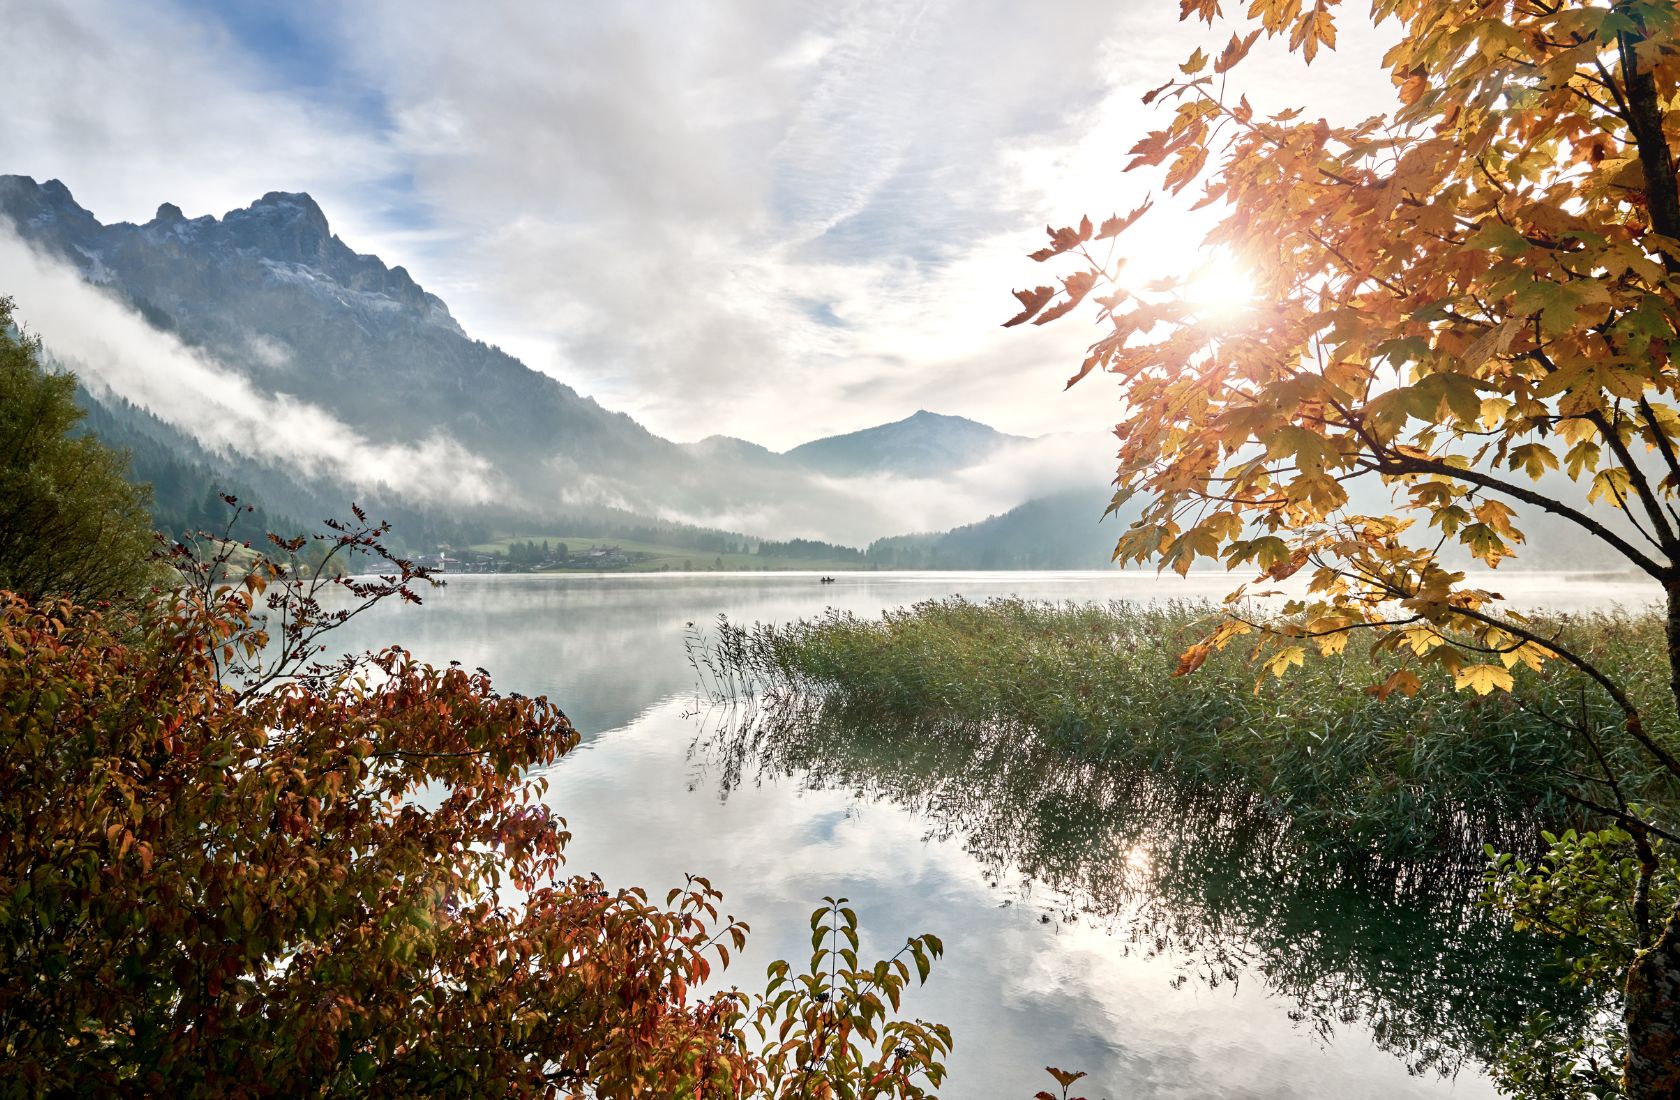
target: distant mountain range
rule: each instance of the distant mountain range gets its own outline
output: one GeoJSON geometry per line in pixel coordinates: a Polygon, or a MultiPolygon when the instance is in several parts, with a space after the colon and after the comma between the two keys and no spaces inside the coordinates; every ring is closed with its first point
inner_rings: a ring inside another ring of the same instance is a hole
{"type": "Polygon", "coordinates": [[[1028,501],[1002,514],[944,532],[898,536],[877,540],[868,548],[867,559],[873,564],[890,569],[964,569],[987,570],[1034,569],[1098,569],[1108,567],[1123,524],[1095,522],[1107,502],[1104,497],[1076,491],[1065,491],[1028,501]]]}
{"type": "MultiPolygon", "coordinates": [[[[716,533],[720,527],[759,539],[819,538],[856,546],[929,526],[926,507],[910,507],[885,486],[914,483],[958,525],[1025,501],[976,492],[976,477],[949,491],[928,492],[960,473],[1036,445],[968,419],[921,410],[903,420],[809,442],[782,453],[723,435],[688,444],[672,442],[464,332],[443,301],[418,285],[405,269],[356,252],[333,234],[322,208],[307,194],[275,192],[221,217],[190,217],[166,202],[146,224],[102,224],[60,181],[0,175],[0,215],[31,248],[76,272],[261,398],[320,413],[375,448],[442,444],[459,461],[460,480],[482,476],[494,491],[473,506],[439,502],[411,484],[381,484],[349,462],[304,476],[265,448],[206,445],[189,409],[131,405],[102,356],[122,356],[121,348],[65,356],[87,385],[92,429],[133,451],[140,474],[161,482],[159,497],[183,515],[194,510],[195,485],[206,477],[242,487],[277,515],[341,512],[347,498],[376,499],[430,536],[459,523],[532,525],[565,513],[716,533]]],[[[1107,495],[1094,468],[1088,508],[1046,512],[1093,533],[1107,495]]],[[[1053,564],[1013,552],[998,559],[1043,567],[1053,564]]],[[[280,440],[302,457],[317,440],[280,440]]],[[[952,563],[976,568],[983,552],[952,563]]],[[[973,549],[984,538],[971,534],[959,541],[973,549]]],[[[1100,536],[1112,546],[1112,524],[1100,536]]]]}
{"type": "MultiPolygon", "coordinates": [[[[1109,498],[1101,448],[1067,447],[1068,439],[1014,437],[969,419],[920,410],[902,420],[807,442],[782,453],[730,436],[677,444],[464,332],[442,300],[420,287],[406,270],[347,247],[308,194],[275,192],[221,217],[190,217],[166,202],[146,224],[102,224],[59,181],[0,175],[0,247],[22,254],[4,227],[67,275],[48,277],[26,262],[7,267],[22,319],[31,321],[31,293],[74,299],[46,340],[46,352],[82,378],[89,430],[132,453],[136,476],[155,485],[159,526],[173,530],[201,524],[216,513],[215,489],[230,489],[260,507],[261,520],[306,526],[359,500],[395,523],[414,545],[481,543],[497,532],[553,530],[660,541],[710,554],[769,541],[823,557],[823,543],[856,548],[869,565],[905,568],[1059,568],[1104,566],[1124,522],[1097,522],[1109,498]],[[210,400],[218,386],[240,387],[256,410],[231,438],[210,400]],[[136,371],[192,377],[163,398],[131,394],[136,371]],[[123,345],[139,333],[170,349],[160,358],[123,345]],[[114,309],[127,321],[123,334],[92,331],[114,309]],[[384,461],[361,464],[346,439],[384,461]]],[[[1571,524],[1544,514],[1523,515],[1530,538],[1513,563],[1520,568],[1590,568],[1596,551],[1571,524]]],[[[1585,507],[1582,487],[1551,471],[1539,489],[1585,507]]],[[[1381,485],[1356,485],[1356,509],[1385,511],[1393,506],[1381,485]]],[[[1622,514],[1601,509],[1605,522],[1626,529],[1622,514]]]]}
{"type": "Polygon", "coordinates": [[[740,438],[717,435],[684,446],[700,460],[719,460],[781,470],[802,469],[834,477],[893,476],[904,478],[932,478],[966,468],[991,458],[1007,445],[1032,442],[1030,438],[1006,434],[971,419],[919,410],[903,420],[810,441],[781,453],[740,438]]]}
{"type": "Polygon", "coordinates": [[[842,476],[889,474],[925,477],[953,472],[986,460],[1008,444],[1029,442],[1023,437],[1007,435],[981,423],[963,417],[942,415],[920,410],[904,420],[808,442],[785,452],[785,457],[815,471],[842,476]]]}

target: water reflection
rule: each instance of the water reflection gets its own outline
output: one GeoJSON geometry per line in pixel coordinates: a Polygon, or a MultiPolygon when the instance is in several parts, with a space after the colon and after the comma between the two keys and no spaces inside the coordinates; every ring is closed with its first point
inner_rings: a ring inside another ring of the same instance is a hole
{"type": "MultiPolygon", "coordinates": [[[[1141,570],[1076,573],[841,573],[831,585],[820,585],[815,574],[466,575],[449,577],[447,587],[427,592],[423,608],[383,606],[351,623],[334,639],[347,651],[399,642],[434,664],[453,660],[490,670],[500,687],[554,698],[586,735],[621,727],[664,699],[693,691],[694,676],[682,652],[685,623],[711,624],[722,613],[735,622],[776,622],[817,615],[830,608],[871,616],[891,608],[958,595],[977,601],[1004,596],[1060,601],[1219,600],[1236,580],[1226,573],[1194,573],[1186,579],[1141,570]]],[[[1648,605],[1661,591],[1631,577],[1524,573],[1501,577],[1505,593],[1516,603],[1564,609],[1648,605]]]]}
{"type": "Polygon", "coordinates": [[[1160,780],[1072,763],[1019,731],[951,722],[904,724],[817,703],[783,702],[759,711],[711,714],[695,749],[725,794],[768,778],[796,777],[809,788],[851,790],[863,801],[888,800],[930,822],[936,839],[956,838],[1012,903],[1039,907],[1042,920],[1095,923],[1113,932],[1118,951],[1169,958],[1178,969],[1177,983],[1213,987],[1254,980],[1293,1003],[1292,1017],[1328,1036],[1340,1025],[1358,1025],[1413,1072],[1452,1075],[1465,1065],[1487,1065],[1504,1037],[1536,1009],[1567,1016],[1580,1008],[1550,967],[1551,946],[1510,931],[1497,916],[1474,905],[1481,865],[1469,857],[1429,865],[1353,864],[1292,834],[1251,800],[1233,793],[1179,790],[1160,780]]]}
{"type": "MultiPolygon", "coordinates": [[[[769,745],[709,743],[709,770],[690,757],[696,677],[684,654],[685,623],[785,621],[837,608],[863,614],[953,595],[1091,601],[1218,597],[1232,581],[1224,574],[1175,578],[1130,572],[1099,574],[842,574],[833,586],[793,575],[458,576],[419,607],[382,606],[336,635],[347,650],[400,642],[425,660],[487,667],[502,690],[551,695],[589,736],[551,775],[550,801],[572,824],[569,869],[660,891],[692,872],[708,875],[755,932],[728,979],[755,989],[769,960],[805,956],[805,916],[825,893],[851,896],[864,919],[865,942],[891,953],[897,936],[934,930],[950,951],[912,1003],[914,1013],[952,1025],[958,1036],[948,1097],[1033,1095],[1047,1062],[1091,1070],[1090,1095],[1139,1100],[1276,1100],[1492,1096],[1492,1085],[1470,1070],[1487,1046],[1474,1021],[1515,1017],[1526,999],[1556,995],[1554,982],[1524,969],[1500,927],[1462,909],[1471,874],[1461,869],[1436,882],[1413,876],[1388,891],[1344,882],[1353,872],[1305,859],[1284,839],[1253,830],[1249,808],[1197,803],[1070,769],[1013,739],[980,737],[973,731],[827,727],[788,732],[769,745]],[[1368,1043],[1363,1020],[1410,1063],[1473,1063],[1454,1080],[1407,1076],[1401,1062],[1368,1043]],[[728,801],[716,797],[718,771],[728,768],[728,801]],[[1333,1044],[1311,1035],[1320,1023],[1337,1030],[1333,1044]],[[1410,909],[1440,904],[1443,912],[1420,918],[1410,909]],[[1206,995],[1209,974],[1221,981],[1218,995],[1206,995]]],[[[1649,603],[1653,589],[1623,579],[1528,575],[1504,578],[1506,594],[1525,603],[1586,608],[1649,603]]]]}

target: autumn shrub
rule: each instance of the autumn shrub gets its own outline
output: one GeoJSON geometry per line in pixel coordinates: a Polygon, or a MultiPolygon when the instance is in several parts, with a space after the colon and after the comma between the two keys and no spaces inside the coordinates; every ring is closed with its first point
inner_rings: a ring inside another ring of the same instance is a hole
{"type": "Polygon", "coordinates": [[[699,877],[659,898],[563,872],[566,823],[544,800],[544,771],[577,745],[577,732],[551,701],[496,692],[485,672],[420,664],[402,649],[323,662],[321,635],[385,597],[416,599],[423,573],[383,549],[380,529],[358,520],[335,527],[317,561],[370,553],[384,575],[359,579],[320,565],[303,575],[284,563],[302,543],[275,541],[275,558],[230,581],[225,542],[210,561],[180,560],[184,585],[141,610],[100,610],[0,593],[0,1096],[916,1096],[942,1073],[949,1033],[896,1014],[913,959],[922,977],[939,944],[919,938],[879,965],[856,959],[855,915],[834,928],[847,962],[846,982],[833,965],[766,1000],[720,986],[716,971],[745,941],[746,925],[718,914],[719,893],[699,877]],[[791,1061],[783,1020],[793,1021],[817,1065],[791,1061]]]}
{"type": "Polygon", "coordinates": [[[272,694],[241,698],[214,677],[204,623],[180,611],[133,638],[138,625],[56,602],[34,607],[10,596],[1,603],[3,725],[0,794],[7,843],[0,857],[0,1034],[4,1034],[7,1092],[225,1095],[541,1093],[550,1085],[596,1078],[626,1092],[674,1073],[719,1089],[745,1069],[725,1030],[728,1001],[684,999],[683,984],[705,979],[715,894],[695,882],[668,908],[633,890],[606,891],[596,881],[558,878],[565,825],[538,801],[543,780],[524,776],[570,750],[577,736],[550,703],[493,694],[484,674],[422,666],[398,649],[380,654],[350,682],[294,683],[272,694]],[[442,787],[429,806],[415,796],[442,787]]]}

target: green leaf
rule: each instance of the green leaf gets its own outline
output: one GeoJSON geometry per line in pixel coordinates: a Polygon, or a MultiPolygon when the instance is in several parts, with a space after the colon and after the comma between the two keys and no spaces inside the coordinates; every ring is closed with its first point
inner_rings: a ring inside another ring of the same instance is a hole
{"type": "Polygon", "coordinates": [[[1475,250],[1492,251],[1507,256],[1517,256],[1529,250],[1532,246],[1524,236],[1512,227],[1494,218],[1488,218],[1465,242],[1464,247],[1475,250]]]}

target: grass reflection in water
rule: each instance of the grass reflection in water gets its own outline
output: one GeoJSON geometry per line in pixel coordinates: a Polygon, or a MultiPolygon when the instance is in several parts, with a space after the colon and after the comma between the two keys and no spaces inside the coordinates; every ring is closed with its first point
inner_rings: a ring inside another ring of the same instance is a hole
{"type": "MultiPolygon", "coordinates": [[[[764,776],[793,776],[814,788],[855,789],[865,798],[889,800],[929,821],[934,836],[958,838],[993,884],[1052,920],[1089,922],[1111,930],[1119,951],[1166,957],[1177,967],[1180,985],[1214,986],[1257,981],[1292,1004],[1291,1016],[1327,1037],[1343,1024],[1359,1026],[1415,1073],[1452,1075],[1464,1066],[1488,1066],[1528,1019],[1541,1011],[1584,1030],[1591,1008],[1583,994],[1559,984],[1554,942],[1512,931],[1507,917],[1479,905],[1485,862],[1471,822],[1461,821],[1453,842],[1395,852],[1360,843],[1330,843],[1321,830],[1305,829],[1269,799],[1235,782],[1210,782],[1120,760],[1094,760],[1022,721],[895,705],[785,682],[766,693],[736,693],[708,714],[695,747],[726,791],[764,776]]],[[[697,662],[713,674],[723,670],[719,652],[697,651],[697,662]]]]}

